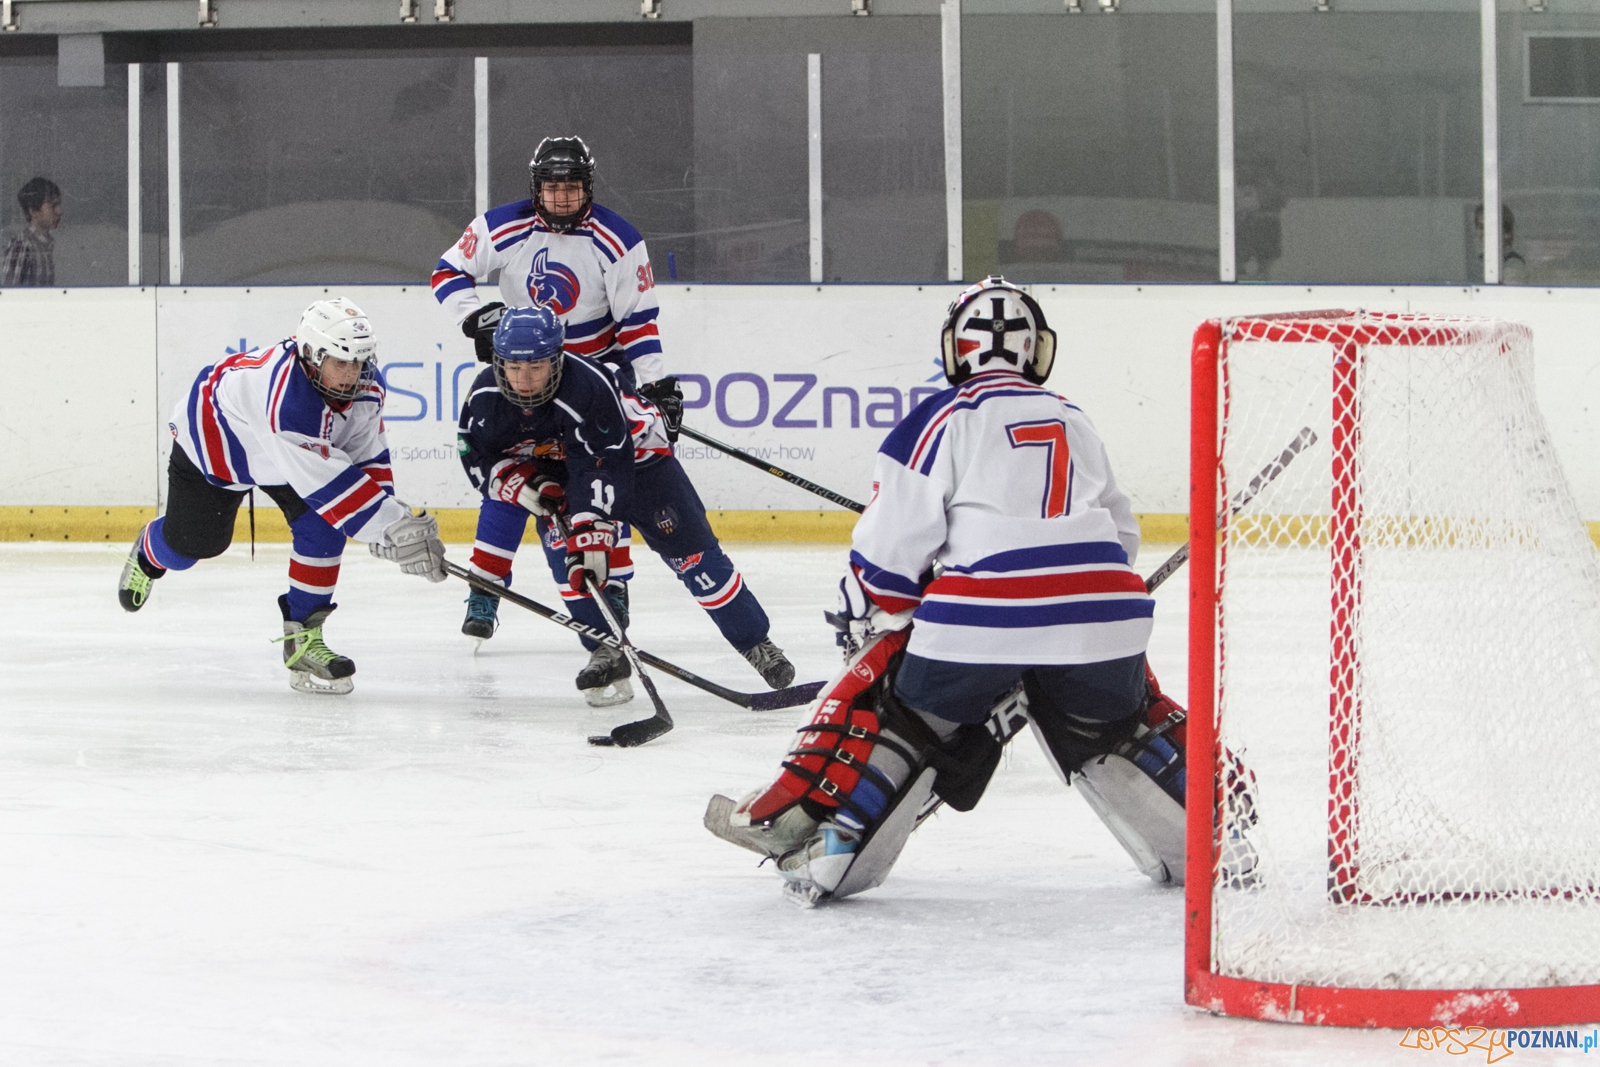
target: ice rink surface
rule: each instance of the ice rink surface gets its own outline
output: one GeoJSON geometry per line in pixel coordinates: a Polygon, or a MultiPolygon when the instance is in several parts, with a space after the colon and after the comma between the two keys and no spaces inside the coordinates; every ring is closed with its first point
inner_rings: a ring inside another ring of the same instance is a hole
{"type": "MultiPolygon", "coordinates": [[[[1369,1065],[1471,1060],[1399,1046],[1400,1033],[1323,1030],[1209,1017],[1182,1005],[1182,894],[1144,880],[1079,798],[1060,785],[1030,737],[1019,737],[977,811],[941,814],[914,836],[886,885],[851,901],[806,912],[782,900],[778,877],[700,826],[711,793],[739,794],[769,781],[805,712],[751,713],[668,679],[658,683],[679,727],[641,750],[592,749],[583,737],[650,712],[644,693],[624,708],[588,709],[571,683],[584,658],[571,634],[505,603],[500,633],[478,653],[459,632],[466,586],[413,579],[351,547],[327,641],[357,662],[356,693],[344,698],[292,693],[277,647],[288,547],[241,549],[160,581],[142,613],[122,613],[113,590],[126,546],[0,545],[4,680],[0,792],[0,1064],[164,1065],[839,1064],[1369,1065]]],[[[821,616],[844,556],[843,547],[729,546],[804,681],[831,676],[839,660],[821,616]]],[[[637,643],[704,676],[747,691],[762,684],[659,562],[642,554],[632,599],[637,643]]],[[[1177,698],[1184,694],[1185,571],[1160,591],[1151,662],[1177,698]]],[[[524,553],[521,591],[557,603],[536,553],[524,553]]],[[[1514,1062],[1577,1062],[1582,1054],[1523,1050],[1514,1062]]],[[[1153,571],[1168,549],[1148,545],[1139,569],[1153,571]]]]}

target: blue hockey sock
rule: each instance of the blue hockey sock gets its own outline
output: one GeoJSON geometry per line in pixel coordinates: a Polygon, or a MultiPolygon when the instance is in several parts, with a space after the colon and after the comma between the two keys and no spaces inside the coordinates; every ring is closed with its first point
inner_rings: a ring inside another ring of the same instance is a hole
{"type": "Polygon", "coordinates": [[[145,560],[156,567],[167,570],[185,570],[195,565],[196,559],[180,554],[168,546],[162,534],[166,519],[163,515],[146,525],[140,540],[140,551],[145,560]]]}

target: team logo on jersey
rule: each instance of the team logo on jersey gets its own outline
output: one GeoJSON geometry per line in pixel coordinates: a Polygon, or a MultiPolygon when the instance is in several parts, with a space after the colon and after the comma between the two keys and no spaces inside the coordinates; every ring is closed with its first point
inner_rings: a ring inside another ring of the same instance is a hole
{"type": "Polygon", "coordinates": [[[653,512],[652,520],[662,534],[670,536],[677,529],[678,515],[671,507],[665,507],[653,512]]]}
{"type": "Polygon", "coordinates": [[[475,253],[478,241],[477,235],[474,229],[469,225],[457,246],[464,256],[470,259],[475,253]]]}
{"type": "Polygon", "coordinates": [[[527,292],[535,305],[548,307],[558,315],[565,315],[575,307],[582,287],[575,273],[564,264],[548,260],[548,248],[540,248],[534,255],[527,282],[527,292]]]}

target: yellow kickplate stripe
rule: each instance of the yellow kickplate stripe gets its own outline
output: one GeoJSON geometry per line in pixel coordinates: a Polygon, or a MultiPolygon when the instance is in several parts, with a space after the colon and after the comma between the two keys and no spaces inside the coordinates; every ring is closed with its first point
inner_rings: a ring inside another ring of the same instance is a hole
{"type": "MultiPolygon", "coordinates": [[[[131,542],[157,511],[152,507],[34,506],[0,506],[0,541],[112,542],[131,542]]],[[[721,540],[848,544],[857,515],[841,511],[728,511],[707,512],[714,531],[721,540]]],[[[1151,543],[1178,543],[1188,539],[1187,516],[1171,514],[1140,514],[1142,540],[1151,543]]],[[[436,509],[443,540],[453,544],[470,544],[474,539],[477,514],[475,509],[436,509]]],[[[261,543],[281,543],[291,541],[290,530],[275,506],[256,508],[256,540],[261,543]]],[[[247,509],[241,507],[235,524],[234,544],[247,545],[250,538],[247,509]]],[[[1600,546],[1600,521],[1587,523],[1591,539],[1600,546]]],[[[535,541],[534,524],[529,522],[524,542],[535,541]]]]}

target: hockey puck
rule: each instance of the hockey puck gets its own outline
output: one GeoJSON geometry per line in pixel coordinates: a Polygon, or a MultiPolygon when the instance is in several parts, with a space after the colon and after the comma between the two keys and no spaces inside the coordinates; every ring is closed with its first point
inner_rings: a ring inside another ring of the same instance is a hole
{"type": "Polygon", "coordinates": [[[608,734],[603,735],[590,735],[587,739],[590,745],[610,747],[615,745],[614,739],[608,734]]]}

